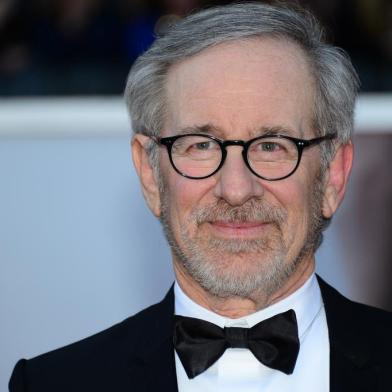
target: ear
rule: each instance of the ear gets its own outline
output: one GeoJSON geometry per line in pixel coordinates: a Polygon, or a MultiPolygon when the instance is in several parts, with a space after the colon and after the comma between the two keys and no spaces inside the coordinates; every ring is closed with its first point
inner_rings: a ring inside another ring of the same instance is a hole
{"type": "Polygon", "coordinates": [[[344,198],[345,191],[349,176],[351,171],[353,159],[353,146],[351,141],[347,144],[340,145],[333,159],[329,165],[326,175],[322,211],[324,218],[331,218],[344,198]]]}
{"type": "Polygon", "coordinates": [[[150,209],[155,216],[159,217],[161,213],[161,206],[158,182],[156,178],[146,150],[147,144],[151,139],[143,134],[136,134],[133,138],[131,144],[133,162],[141,183],[144,197],[150,209]]]}

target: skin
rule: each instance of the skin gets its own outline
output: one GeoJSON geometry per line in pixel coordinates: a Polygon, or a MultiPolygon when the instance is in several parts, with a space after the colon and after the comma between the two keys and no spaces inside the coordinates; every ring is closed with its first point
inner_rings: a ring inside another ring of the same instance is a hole
{"type": "MultiPolygon", "coordinates": [[[[177,64],[170,69],[167,85],[168,113],[161,136],[171,136],[188,127],[213,125],[212,134],[223,139],[237,139],[248,140],[263,133],[263,127],[283,127],[287,135],[307,139],[315,137],[315,132],[312,128],[313,81],[306,61],[300,49],[291,42],[267,38],[258,38],[226,43],[210,48],[191,58],[177,64]]],[[[160,171],[166,194],[160,195],[158,180],[155,176],[144,147],[149,139],[145,135],[136,134],[132,143],[134,164],[140,179],[145,198],[154,216],[161,217],[163,196],[169,205],[167,218],[179,247],[185,247],[180,232],[185,224],[189,239],[201,239],[201,247],[210,237],[228,240],[250,240],[260,238],[273,238],[275,228],[267,222],[244,222],[240,223],[220,221],[210,222],[198,225],[190,223],[190,217],[195,208],[207,206],[220,201],[234,208],[242,206],[251,200],[265,201],[269,205],[285,211],[286,217],[280,228],[282,240],[285,246],[284,263],[294,263],[306,241],[311,219],[309,206],[313,196],[312,192],[320,167],[320,149],[314,148],[305,150],[299,167],[293,175],[281,181],[265,181],[253,175],[246,167],[239,147],[230,146],[225,164],[214,176],[201,180],[193,180],[182,177],[172,169],[165,149],[160,149],[160,171]]],[[[173,251],[173,263],[177,280],[184,292],[199,305],[229,318],[242,317],[264,308],[286,297],[303,285],[313,272],[315,267],[314,253],[308,252],[303,256],[296,268],[273,293],[267,293],[262,288],[246,298],[233,296],[223,298],[210,293],[193,279],[173,251]]],[[[350,143],[337,147],[335,156],[324,176],[320,206],[320,214],[327,218],[333,215],[343,198],[353,159],[353,149],[350,143]]],[[[267,260],[268,254],[258,253],[257,257],[252,252],[226,255],[224,268],[232,268],[233,272],[251,270],[253,262],[267,260]]]]}

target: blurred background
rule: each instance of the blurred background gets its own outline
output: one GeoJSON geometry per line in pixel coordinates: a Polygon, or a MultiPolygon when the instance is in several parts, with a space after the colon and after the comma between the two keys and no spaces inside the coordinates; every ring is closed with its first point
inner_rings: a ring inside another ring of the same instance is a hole
{"type": "MultiPolygon", "coordinates": [[[[203,7],[227,3],[228,1],[193,0],[0,0],[0,96],[20,95],[119,94],[123,91],[124,81],[131,64],[153,41],[155,36],[163,33],[166,27],[185,14],[203,7]]],[[[330,40],[350,53],[362,80],[362,91],[388,91],[392,89],[392,2],[388,0],[304,0],[298,2],[315,12],[326,27],[326,32],[330,40]]]]}
{"type": "MultiPolygon", "coordinates": [[[[129,148],[130,130],[125,107],[121,97],[127,74],[132,63],[167,27],[192,10],[229,2],[198,0],[0,0],[0,392],[6,392],[8,380],[15,362],[22,357],[29,358],[88,336],[118,322],[148,305],[161,299],[173,280],[169,251],[159,225],[146,208],[131,161],[129,148]]],[[[308,0],[299,2],[314,11],[326,27],[326,34],[332,42],[348,51],[362,80],[361,95],[356,109],[355,163],[345,202],[336,215],[317,254],[317,272],[351,299],[392,310],[392,181],[392,2],[388,0],[308,0]]]]}

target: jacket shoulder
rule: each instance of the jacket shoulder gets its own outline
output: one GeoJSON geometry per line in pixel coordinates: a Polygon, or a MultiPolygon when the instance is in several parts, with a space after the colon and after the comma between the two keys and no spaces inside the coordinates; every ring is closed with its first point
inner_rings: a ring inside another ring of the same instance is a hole
{"type": "Polygon", "coordinates": [[[352,301],[346,298],[319,278],[320,287],[325,307],[330,341],[331,389],[339,391],[353,390],[374,391],[391,391],[392,387],[390,375],[392,368],[392,360],[390,354],[392,350],[392,340],[390,331],[392,330],[392,313],[352,301]]]}
{"type": "Polygon", "coordinates": [[[340,347],[344,347],[352,351],[360,352],[358,351],[366,352],[372,357],[385,364],[392,370],[392,361],[389,354],[392,349],[392,339],[391,335],[392,327],[392,314],[391,312],[349,300],[319,278],[319,282],[325,308],[331,344],[335,344],[340,347]]]}
{"type": "Polygon", "coordinates": [[[170,291],[163,301],[149,307],[113,326],[105,330],[79,341],[28,360],[22,359],[16,365],[10,380],[9,387],[11,392],[30,391],[55,391],[110,390],[122,390],[124,386],[130,383],[129,375],[133,368],[141,348],[148,349],[149,341],[148,335],[161,326],[162,318],[170,316],[170,291]]]}
{"type": "Polygon", "coordinates": [[[359,326],[363,326],[367,331],[370,326],[373,328],[376,327],[386,327],[390,328],[392,325],[392,312],[391,312],[367,305],[350,300],[341,294],[335,289],[318,277],[318,279],[323,298],[326,308],[327,314],[332,321],[343,320],[349,324],[355,324],[359,326]]]}

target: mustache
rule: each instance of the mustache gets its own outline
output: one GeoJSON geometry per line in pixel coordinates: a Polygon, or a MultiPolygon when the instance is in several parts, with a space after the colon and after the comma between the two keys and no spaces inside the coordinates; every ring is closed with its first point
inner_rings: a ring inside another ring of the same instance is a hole
{"type": "Polygon", "coordinates": [[[191,219],[199,225],[206,222],[223,221],[233,223],[253,222],[274,223],[278,225],[282,224],[287,219],[287,212],[282,208],[276,206],[266,200],[258,199],[251,199],[242,205],[233,207],[222,199],[221,199],[214,203],[197,209],[191,215],[191,219]]]}

